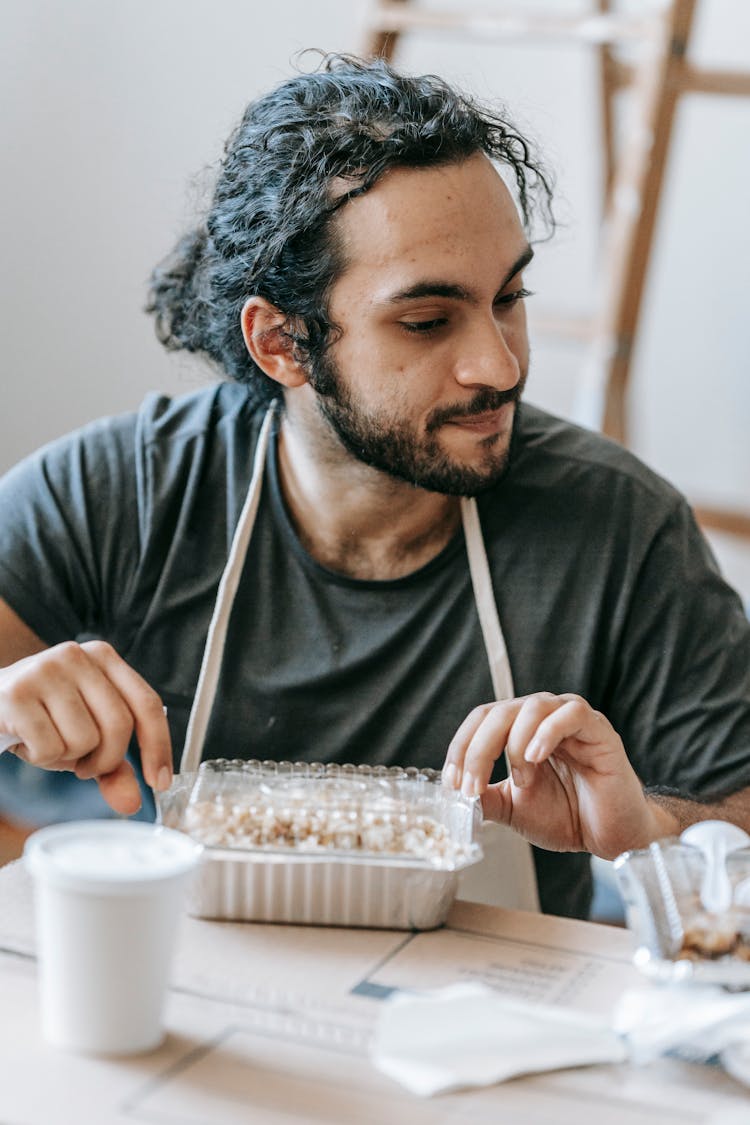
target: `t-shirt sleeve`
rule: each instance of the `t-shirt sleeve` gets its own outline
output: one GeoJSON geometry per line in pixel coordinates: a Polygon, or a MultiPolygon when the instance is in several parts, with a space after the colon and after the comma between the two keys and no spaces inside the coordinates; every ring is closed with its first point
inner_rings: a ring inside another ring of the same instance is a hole
{"type": "Polygon", "coordinates": [[[90,634],[116,639],[120,600],[127,597],[128,583],[136,568],[139,549],[139,532],[133,446],[135,415],[101,420],[45,447],[19,463],[0,480],[0,596],[48,645],[90,634]]]}
{"type": "Polygon", "coordinates": [[[652,540],[635,583],[608,695],[607,713],[622,736],[629,755],[644,785],[670,788],[704,798],[729,793],[750,784],[750,625],[737,595],[725,582],[686,502],[677,500],[652,540]]]}

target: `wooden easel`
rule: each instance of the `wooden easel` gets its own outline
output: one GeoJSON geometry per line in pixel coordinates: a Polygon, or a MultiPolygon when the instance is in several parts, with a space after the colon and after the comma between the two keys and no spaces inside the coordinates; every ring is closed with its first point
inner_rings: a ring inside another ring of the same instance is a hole
{"type": "MultiPolygon", "coordinates": [[[[591,323],[558,325],[567,334],[589,340],[588,360],[584,365],[581,389],[582,415],[587,422],[620,442],[627,443],[627,397],[630,368],[676,107],[681,95],[692,92],[750,97],[750,72],[697,68],[686,59],[698,0],[663,0],[660,7],[650,0],[639,17],[618,14],[611,0],[594,0],[594,9],[586,15],[568,16],[553,12],[533,12],[498,1],[490,9],[471,11],[457,5],[455,10],[430,10],[428,6],[411,7],[409,0],[373,0],[368,16],[366,53],[392,59],[400,36],[427,30],[491,41],[547,40],[585,43],[595,48],[599,55],[605,173],[605,213],[601,300],[591,323]],[[628,86],[633,100],[631,129],[618,153],[615,143],[613,125],[613,98],[618,89],[628,86]],[[617,57],[618,47],[635,49],[638,61],[626,64],[617,57]]],[[[703,526],[750,538],[750,512],[702,507],[695,511],[703,526]]]]}

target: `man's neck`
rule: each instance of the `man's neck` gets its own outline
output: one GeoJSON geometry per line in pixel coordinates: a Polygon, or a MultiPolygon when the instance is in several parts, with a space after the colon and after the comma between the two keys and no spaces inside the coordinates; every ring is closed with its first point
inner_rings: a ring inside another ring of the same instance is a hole
{"type": "Polygon", "coordinates": [[[317,562],[333,571],[361,580],[391,580],[410,574],[427,564],[446,546],[460,523],[459,499],[421,490],[358,461],[332,437],[325,441],[286,415],[282,416],[278,445],[278,465],[283,498],[302,545],[317,562]]]}

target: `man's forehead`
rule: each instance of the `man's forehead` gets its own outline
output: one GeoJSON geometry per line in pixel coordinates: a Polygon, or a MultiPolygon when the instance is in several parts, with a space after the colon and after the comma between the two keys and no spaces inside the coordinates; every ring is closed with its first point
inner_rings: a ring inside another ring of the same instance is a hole
{"type": "Polygon", "coordinates": [[[344,273],[368,271],[368,290],[401,290],[417,284],[423,277],[444,278],[458,285],[478,258],[490,260],[496,273],[505,271],[529,248],[514,200],[494,166],[482,153],[459,163],[425,168],[395,168],[386,173],[370,191],[347,202],[338,214],[338,233],[345,260],[344,273]]]}

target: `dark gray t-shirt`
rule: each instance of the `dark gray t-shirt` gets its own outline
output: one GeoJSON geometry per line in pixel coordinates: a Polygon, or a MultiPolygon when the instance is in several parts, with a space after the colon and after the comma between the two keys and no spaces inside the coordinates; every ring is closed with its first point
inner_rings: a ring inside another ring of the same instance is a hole
{"type": "MultiPolygon", "coordinates": [[[[707,797],[750,784],[750,630],[737,597],[722,581],[684,499],[620,447],[524,404],[507,476],[477,501],[517,695],[540,691],[579,693],[610,718],[644,784],[666,786],[707,797]]],[[[0,595],[49,644],[90,633],[104,637],[158,690],[168,707],[176,754],[180,751],[218,584],[249,480],[260,421],[241,387],[225,383],[174,401],[151,395],[137,415],[104,420],[39,451],[0,481],[0,595]]],[[[272,441],[260,509],[231,619],[222,674],[204,755],[441,766],[449,740],[471,708],[492,698],[491,680],[472,592],[462,531],[424,568],[398,581],[356,581],[325,570],[300,545],[281,498],[272,441]]],[[[587,858],[535,850],[542,905],[546,911],[585,915],[591,895],[587,858]]]]}

